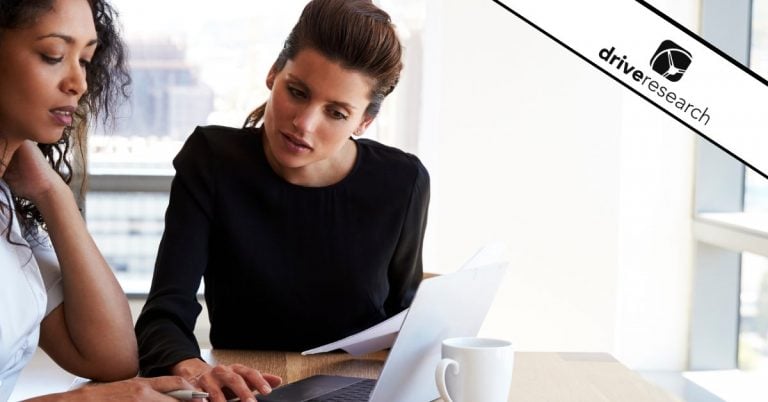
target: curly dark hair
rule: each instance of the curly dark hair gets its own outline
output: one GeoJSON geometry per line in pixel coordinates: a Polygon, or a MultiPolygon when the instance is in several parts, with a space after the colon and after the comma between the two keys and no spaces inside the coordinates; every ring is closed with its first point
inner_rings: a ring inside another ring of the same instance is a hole
{"type": "MultiPolygon", "coordinates": [[[[104,0],[87,0],[90,5],[97,34],[98,45],[91,61],[86,67],[87,92],[80,98],[72,126],[65,128],[59,141],[52,144],[37,144],[45,157],[66,183],[70,184],[73,174],[72,148],[79,148],[82,159],[79,164],[85,170],[85,136],[88,130],[89,117],[101,116],[102,122],[106,125],[113,122],[112,113],[128,95],[128,88],[131,82],[126,62],[126,51],[124,43],[120,37],[116,11],[104,0]]],[[[0,0],[0,40],[11,31],[33,25],[39,16],[53,9],[55,0],[0,0]]],[[[6,198],[12,197],[16,208],[21,218],[21,224],[24,229],[33,231],[40,227],[46,228],[41,212],[28,200],[20,197],[5,194],[6,198]]],[[[9,222],[13,223],[12,213],[9,222]]]]}

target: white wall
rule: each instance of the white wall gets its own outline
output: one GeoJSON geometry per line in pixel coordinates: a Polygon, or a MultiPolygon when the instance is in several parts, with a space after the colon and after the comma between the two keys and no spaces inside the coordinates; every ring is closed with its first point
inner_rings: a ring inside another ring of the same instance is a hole
{"type": "MultiPolygon", "coordinates": [[[[633,369],[683,369],[685,361],[691,256],[690,225],[693,135],[604,75],[491,1],[442,1],[441,94],[436,157],[430,158],[433,175],[433,199],[429,229],[437,248],[428,270],[451,272],[484,243],[499,238],[509,247],[511,268],[481,334],[512,339],[520,350],[603,351],[612,353],[633,369]]],[[[655,4],[673,17],[696,23],[696,10],[690,0],[655,4]]]]}
{"type": "Polygon", "coordinates": [[[634,95],[626,92],[622,97],[623,110],[622,141],[620,151],[619,250],[614,354],[629,366],[642,369],[685,369],[687,361],[689,317],[693,255],[691,230],[694,134],[634,95]]]}

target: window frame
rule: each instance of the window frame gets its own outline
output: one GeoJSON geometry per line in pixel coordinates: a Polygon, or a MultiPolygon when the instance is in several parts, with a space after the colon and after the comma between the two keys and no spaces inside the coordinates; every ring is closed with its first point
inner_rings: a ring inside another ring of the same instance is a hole
{"type": "MultiPolygon", "coordinates": [[[[760,246],[768,243],[768,231],[750,223],[749,216],[744,213],[745,169],[744,165],[702,138],[697,138],[696,148],[694,201],[695,205],[692,230],[696,240],[689,343],[689,370],[738,369],[738,345],[740,321],[741,261],[741,251],[749,251],[768,256],[768,249],[760,246]]],[[[744,65],[748,67],[751,47],[752,0],[701,0],[701,33],[703,38],[744,65]]]]}

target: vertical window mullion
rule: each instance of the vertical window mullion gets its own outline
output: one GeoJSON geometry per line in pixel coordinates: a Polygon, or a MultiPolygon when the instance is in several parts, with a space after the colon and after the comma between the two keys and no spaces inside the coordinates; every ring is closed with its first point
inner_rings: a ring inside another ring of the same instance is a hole
{"type": "MultiPolygon", "coordinates": [[[[712,369],[737,369],[741,254],[697,241],[693,287],[690,331],[689,368],[693,370],[712,369]]],[[[705,140],[699,139],[697,143],[695,194],[695,212],[739,212],[743,210],[744,194],[744,165],[705,140]]],[[[701,30],[703,38],[743,64],[748,66],[751,31],[751,0],[701,0],[701,30]]]]}

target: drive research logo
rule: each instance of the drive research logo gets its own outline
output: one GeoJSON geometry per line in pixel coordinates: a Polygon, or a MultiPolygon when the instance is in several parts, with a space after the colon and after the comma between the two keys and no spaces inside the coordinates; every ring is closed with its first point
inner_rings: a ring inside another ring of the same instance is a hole
{"type": "Polygon", "coordinates": [[[664,40],[654,54],[650,62],[651,67],[658,73],[672,82],[676,82],[680,80],[691,63],[692,56],[689,52],[670,40],[664,40]]]}
{"type": "MultiPolygon", "coordinates": [[[[630,60],[626,54],[618,55],[622,53],[614,46],[601,49],[598,53],[598,57],[609,66],[613,67],[617,71],[610,74],[635,88],[637,93],[656,104],[656,100],[649,99],[647,95],[654,95],[672,105],[687,118],[707,126],[711,118],[709,108],[693,102],[682,94],[675,92],[672,88],[665,85],[635,66],[630,60]],[[622,80],[621,73],[626,77],[622,80]]],[[[691,58],[689,53],[670,41],[664,41],[651,60],[651,65],[654,70],[672,82],[678,81],[690,64],[691,58]]]]}

